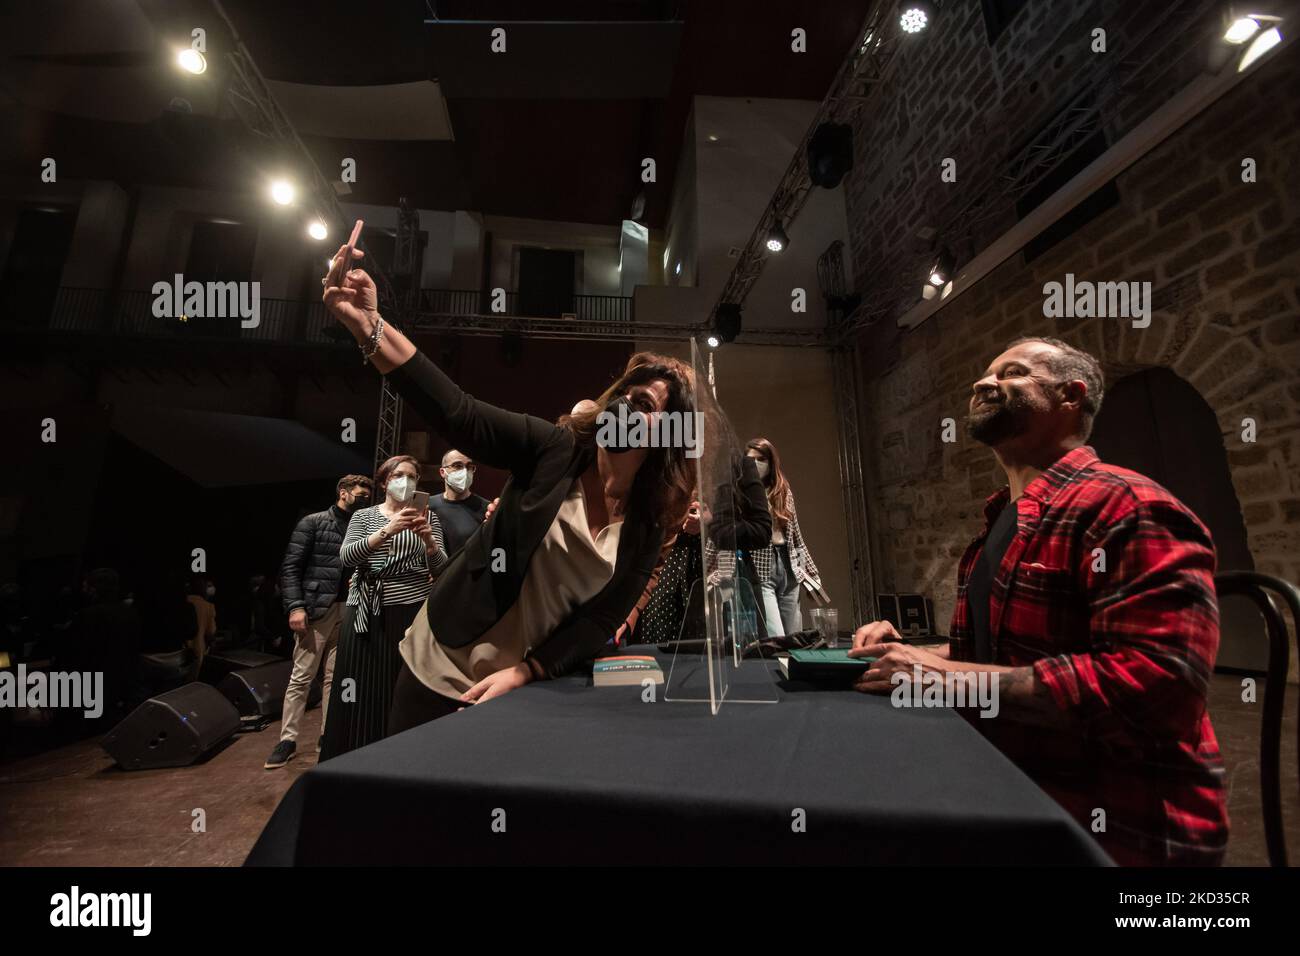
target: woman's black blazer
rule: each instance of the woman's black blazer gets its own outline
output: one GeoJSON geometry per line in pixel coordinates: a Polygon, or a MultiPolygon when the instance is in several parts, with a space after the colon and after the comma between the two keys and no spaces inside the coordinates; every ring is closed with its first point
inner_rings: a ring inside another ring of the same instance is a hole
{"type": "MultiPolygon", "coordinates": [[[[492,518],[478,528],[439,576],[427,601],[428,621],[438,640],[447,647],[463,647],[476,641],[516,603],[530,559],[554,520],[574,481],[594,460],[595,449],[579,447],[571,431],[536,417],[505,410],[469,396],[425,355],[419,351],[408,361],[387,375],[392,385],[448,443],[479,462],[511,472],[492,518]]],[[[567,672],[596,657],[634,608],[658,560],[664,534],[652,519],[634,512],[623,521],[613,577],[600,592],[573,612],[532,654],[550,678],[567,672]]]]}

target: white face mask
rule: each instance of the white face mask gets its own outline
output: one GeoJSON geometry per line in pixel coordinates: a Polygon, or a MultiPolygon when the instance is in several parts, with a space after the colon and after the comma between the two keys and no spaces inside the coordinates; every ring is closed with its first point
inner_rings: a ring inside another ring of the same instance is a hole
{"type": "Polygon", "coordinates": [[[448,486],[460,494],[466,491],[472,486],[473,475],[468,468],[462,468],[457,470],[449,471],[445,479],[448,486]]]}
{"type": "Polygon", "coordinates": [[[387,485],[387,496],[399,503],[405,503],[413,496],[415,481],[408,476],[401,476],[390,480],[387,485]]]}
{"type": "Polygon", "coordinates": [[[754,459],[758,475],[761,480],[765,480],[770,472],[770,463],[759,459],[754,459]]]}

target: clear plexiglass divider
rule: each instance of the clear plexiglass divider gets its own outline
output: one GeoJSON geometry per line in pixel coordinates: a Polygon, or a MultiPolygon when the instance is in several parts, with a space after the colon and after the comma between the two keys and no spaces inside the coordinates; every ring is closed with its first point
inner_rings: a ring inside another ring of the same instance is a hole
{"type": "Polygon", "coordinates": [[[710,385],[708,357],[692,342],[699,455],[695,460],[701,505],[699,546],[702,552],[703,576],[691,585],[685,614],[671,652],[672,657],[664,690],[664,701],[706,703],[716,715],[724,703],[767,704],[780,702],[776,681],[779,674],[770,655],[764,655],[762,642],[766,635],[762,607],[737,548],[736,520],[740,512],[738,482],[744,448],[737,438],[710,385]]]}

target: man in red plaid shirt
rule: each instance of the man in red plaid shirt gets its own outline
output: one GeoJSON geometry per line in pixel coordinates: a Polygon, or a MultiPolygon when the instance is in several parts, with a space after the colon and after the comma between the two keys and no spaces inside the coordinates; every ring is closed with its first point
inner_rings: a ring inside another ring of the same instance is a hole
{"type": "Polygon", "coordinates": [[[974,385],[966,431],[992,448],[1010,483],[985,503],[986,527],[960,560],[950,644],[939,651],[906,645],[885,621],[866,625],[856,632],[852,656],[881,655],[856,686],[867,692],[891,692],[898,681],[929,673],[972,681],[980,671],[997,674],[999,716],[972,722],[1093,834],[1120,865],[1215,864],[1221,862],[1228,833],[1222,760],[1206,708],[1206,691],[1219,643],[1214,545],[1203,524],[1163,487],[1135,472],[1102,463],[1086,443],[1103,391],[1102,371],[1093,357],[1053,338],[1020,339],[998,356],[974,385]]]}

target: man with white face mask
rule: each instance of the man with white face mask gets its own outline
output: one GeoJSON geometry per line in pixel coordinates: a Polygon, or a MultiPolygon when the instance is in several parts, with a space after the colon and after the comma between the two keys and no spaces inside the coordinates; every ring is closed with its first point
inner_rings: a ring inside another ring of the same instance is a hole
{"type": "Polygon", "coordinates": [[[452,448],[443,455],[439,472],[445,483],[445,491],[431,498],[430,508],[438,518],[441,526],[445,551],[450,556],[459,551],[483,522],[489,503],[485,498],[471,492],[476,466],[472,459],[458,450],[452,448]]]}

